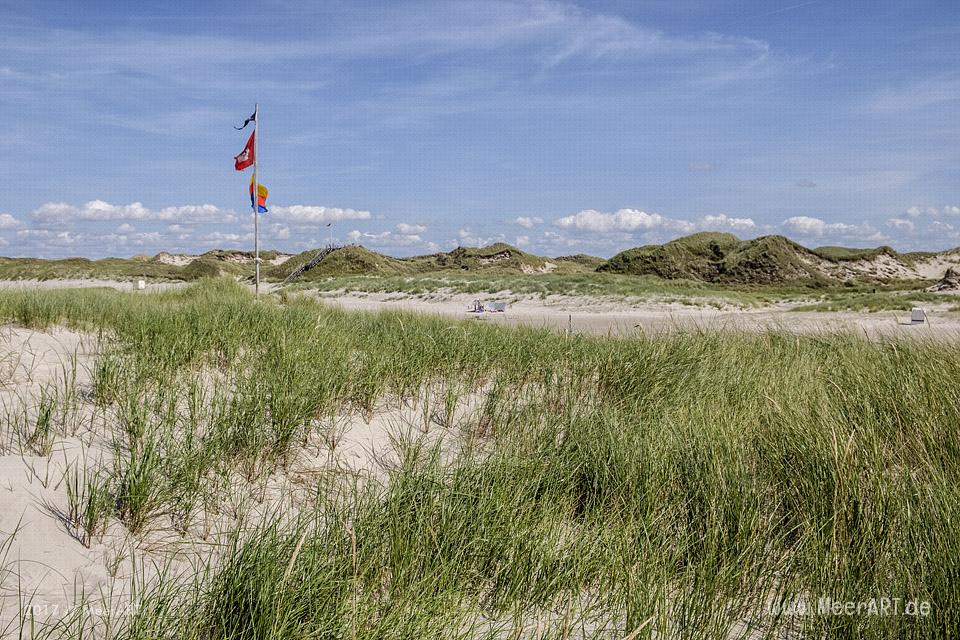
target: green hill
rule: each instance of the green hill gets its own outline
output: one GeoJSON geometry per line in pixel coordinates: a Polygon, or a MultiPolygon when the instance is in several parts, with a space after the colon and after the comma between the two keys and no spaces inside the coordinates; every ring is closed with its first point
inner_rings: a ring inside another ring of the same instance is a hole
{"type": "Polygon", "coordinates": [[[133,280],[141,278],[163,280],[178,280],[189,281],[208,276],[227,274],[238,275],[242,270],[242,266],[201,258],[197,259],[185,266],[170,265],[150,259],[134,258],[107,258],[96,260],[77,257],[52,260],[32,258],[0,258],[0,280],[21,280],[104,279],[133,280]]]}
{"type": "Polygon", "coordinates": [[[653,275],[669,279],[687,278],[706,282],[748,284],[795,283],[827,285],[840,283],[838,279],[821,270],[817,266],[823,259],[804,247],[782,236],[774,235],[743,241],[728,233],[703,232],[680,238],[662,245],[650,245],[624,251],[598,267],[597,271],[638,275],[653,275]]]}
{"type": "MultiPolygon", "coordinates": [[[[890,247],[856,248],[825,246],[810,250],[778,234],[743,241],[729,233],[701,232],[661,244],[641,246],[624,251],[607,260],[583,254],[550,258],[532,254],[502,242],[483,247],[459,247],[451,251],[399,258],[377,253],[359,245],[336,248],[299,279],[313,281],[340,276],[406,276],[465,272],[480,275],[588,274],[595,272],[699,281],[704,283],[754,285],[779,284],[802,286],[840,286],[845,284],[931,281],[941,276],[946,265],[960,268],[960,251],[898,253],[890,247]]],[[[47,260],[30,258],[0,258],[0,279],[60,279],[83,278],[195,280],[203,277],[228,276],[251,279],[253,272],[253,252],[234,250],[211,250],[199,256],[172,255],[164,252],[152,257],[47,260]]],[[[261,251],[263,279],[280,282],[299,267],[313,260],[320,249],[310,249],[274,265],[284,254],[269,250],[261,251]]]]}
{"type": "MultiPolygon", "coordinates": [[[[371,251],[359,245],[350,245],[335,250],[328,255],[316,266],[302,275],[298,280],[307,281],[334,276],[363,274],[374,275],[400,275],[416,271],[405,260],[391,257],[371,251]]],[[[283,280],[292,272],[302,265],[311,261],[320,249],[312,249],[295,255],[279,265],[267,265],[262,268],[262,275],[268,280],[283,280]]]]}
{"type": "Polygon", "coordinates": [[[478,248],[468,247],[459,247],[449,252],[418,256],[406,260],[415,265],[421,271],[439,271],[450,269],[465,271],[533,272],[544,268],[549,259],[529,254],[507,243],[497,243],[478,248]]]}
{"type": "MultiPolygon", "coordinates": [[[[507,243],[497,243],[482,248],[460,247],[451,251],[403,258],[395,258],[371,251],[360,245],[351,245],[337,249],[324,258],[318,265],[298,278],[305,281],[341,275],[400,275],[446,271],[504,273],[534,273],[556,271],[569,273],[594,271],[596,264],[584,266],[576,261],[565,262],[561,265],[546,258],[527,253],[507,243]]],[[[282,264],[265,268],[263,272],[265,277],[275,280],[281,280],[300,266],[312,260],[320,249],[313,249],[294,256],[282,264]]]]}

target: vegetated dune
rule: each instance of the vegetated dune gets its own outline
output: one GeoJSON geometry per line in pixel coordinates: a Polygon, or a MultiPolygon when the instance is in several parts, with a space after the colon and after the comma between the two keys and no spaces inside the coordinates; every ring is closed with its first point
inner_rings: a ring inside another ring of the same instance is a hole
{"type": "Polygon", "coordinates": [[[899,253],[889,247],[869,249],[852,249],[840,247],[827,247],[808,249],[782,236],[774,235],[748,240],[741,240],[732,234],[705,232],[693,234],[661,245],[647,245],[622,252],[598,267],[598,271],[638,275],[653,275],[668,279],[683,278],[716,283],[745,284],[794,284],[834,286],[850,282],[875,283],[931,279],[942,275],[945,269],[960,262],[960,253],[956,249],[940,253],[899,253]]]}
{"type": "MultiPolygon", "coordinates": [[[[399,275],[413,271],[405,261],[374,252],[358,245],[350,245],[333,250],[316,265],[301,276],[299,280],[308,280],[340,275],[368,274],[373,275],[399,275]]],[[[295,255],[280,264],[265,266],[262,271],[262,276],[269,280],[283,280],[292,272],[314,259],[321,249],[311,249],[295,255]]]]}
{"type": "MultiPolygon", "coordinates": [[[[604,259],[585,256],[553,259],[530,254],[506,243],[497,243],[481,248],[459,247],[451,251],[403,258],[396,258],[375,252],[359,245],[351,245],[335,249],[298,279],[308,281],[343,275],[399,275],[453,271],[461,272],[520,273],[532,274],[543,273],[581,273],[592,272],[604,259]]],[[[312,249],[292,257],[284,263],[264,271],[265,278],[281,280],[302,265],[307,264],[319,253],[320,249],[312,249]]]]}
{"type": "MultiPolygon", "coordinates": [[[[95,260],[79,257],[50,260],[37,258],[14,258],[0,257],[0,280],[51,280],[96,279],[129,280],[141,279],[191,281],[206,277],[228,276],[239,277],[253,276],[254,252],[223,250],[213,250],[200,255],[172,254],[168,252],[161,252],[154,257],[138,256],[130,258],[120,258],[112,257],[95,260]]],[[[273,251],[261,251],[261,260],[271,265],[283,264],[291,255],[273,251]]]]}
{"type": "MultiPolygon", "coordinates": [[[[960,248],[941,252],[900,253],[887,246],[866,249],[829,246],[810,249],[777,234],[743,241],[730,233],[700,232],[662,244],[647,245],[623,251],[608,260],[583,254],[551,258],[532,254],[502,242],[483,247],[459,247],[451,251],[408,257],[391,257],[356,244],[336,248],[298,278],[303,282],[350,275],[391,276],[451,272],[506,274],[585,274],[597,272],[687,280],[724,285],[792,285],[821,287],[939,280],[949,268],[960,268],[960,248]]],[[[253,277],[254,252],[233,250],[213,250],[197,256],[162,252],[153,257],[45,260],[32,258],[0,258],[0,279],[151,278],[189,281],[209,276],[253,277]]],[[[311,262],[321,251],[318,247],[295,255],[274,251],[260,251],[263,279],[281,282],[296,269],[311,262]]]]}

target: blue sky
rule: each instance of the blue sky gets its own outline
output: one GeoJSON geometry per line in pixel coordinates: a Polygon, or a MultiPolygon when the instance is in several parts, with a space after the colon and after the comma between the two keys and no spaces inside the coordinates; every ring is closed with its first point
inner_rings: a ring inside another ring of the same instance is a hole
{"type": "Polygon", "coordinates": [[[334,238],[402,256],[503,240],[543,254],[591,253],[600,255],[701,230],[728,230],[745,237],[781,232],[804,244],[891,245],[900,249],[938,249],[960,245],[960,2],[824,0],[743,2],[674,0],[585,2],[330,2],[200,3],[0,2],[5,35],[0,41],[0,174],[5,198],[0,205],[0,255],[95,256],[252,247],[247,182],[231,165],[247,136],[232,128],[261,103],[261,171],[272,211],[262,217],[263,246],[294,251],[325,243],[330,221],[334,238]]]}

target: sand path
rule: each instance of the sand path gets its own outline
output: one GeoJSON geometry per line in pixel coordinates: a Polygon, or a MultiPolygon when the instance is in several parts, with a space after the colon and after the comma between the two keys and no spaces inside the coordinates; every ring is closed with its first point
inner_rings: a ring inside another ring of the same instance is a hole
{"type": "Polygon", "coordinates": [[[752,309],[721,309],[669,303],[611,300],[565,296],[550,296],[546,298],[517,297],[509,294],[480,296],[459,294],[421,298],[393,294],[329,293],[310,293],[325,302],[349,310],[372,311],[390,309],[442,315],[448,317],[509,326],[521,325],[595,334],[621,336],[642,332],[655,333],[678,330],[710,330],[755,331],[782,330],[799,333],[815,333],[845,330],[877,337],[910,337],[952,340],[960,338],[960,315],[946,310],[953,304],[949,299],[943,304],[926,308],[928,322],[912,325],[909,312],[797,312],[788,304],[752,309]],[[468,310],[478,297],[481,302],[510,301],[504,313],[472,313],[468,310]]]}

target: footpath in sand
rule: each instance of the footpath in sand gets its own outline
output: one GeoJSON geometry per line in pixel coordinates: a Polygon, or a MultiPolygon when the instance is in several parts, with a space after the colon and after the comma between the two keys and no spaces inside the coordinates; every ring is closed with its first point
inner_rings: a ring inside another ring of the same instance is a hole
{"type": "Polygon", "coordinates": [[[751,309],[733,309],[659,302],[604,299],[572,296],[524,297],[507,293],[478,295],[456,294],[416,297],[397,294],[332,292],[311,294],[324,301],[348,310],[403,310],[510,326],[520,325],[602,335],[625,336],[640,333],[655,334],[679,330],[740,331],[762,331],[779,330],[804,334],[837,331],[851,331],[872,337],[912,337],[951,340],[960,338],[960,315],[946,310],[956,302],[946,296],[943,304],[925,307],[927,322],[916,324],[910,323],[910,313],[902,311],[857,312],[811,312],[793,311],[796,305],[782,304],[751,309]],[[476,300],[486,304],[492,301],[509,301],[505,312],[474,313],[469,310],[476,300]]]}

